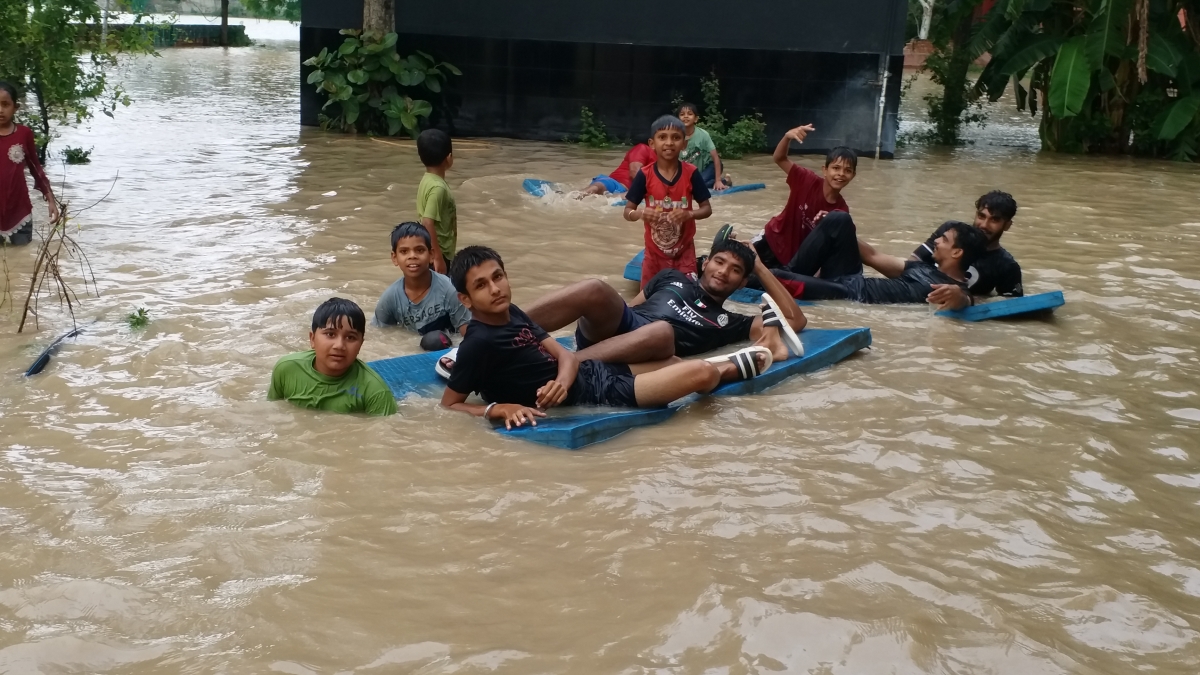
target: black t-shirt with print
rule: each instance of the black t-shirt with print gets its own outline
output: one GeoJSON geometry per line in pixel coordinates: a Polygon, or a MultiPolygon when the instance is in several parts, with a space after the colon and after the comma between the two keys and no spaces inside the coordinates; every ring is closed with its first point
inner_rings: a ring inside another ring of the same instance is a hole
{"type": "Polygon", "coordinates": [[[676,356],[690,356],[707,352],[749,338],[753,317],[725,310],[720,302],[704,292],[699,283],[677,270],[667,269],[657,273],[643,289],[646,302],[631,309],[637,314],[651,321],[664,320],[671,324],[675,330],[676,356]]]}
{"type": "MultiPolygon", "coordinates": [[[[1020,266],[1004,248],[989,250],[967,270],[967,286],[971,293],[977,295],[989,295],[994,291],[1001,296],[1016,297],[1023,297],[1023,291],[1020,266]]],[[[951,226],[949,221],[937,229],[930,238],[913,252],[914,256],[926,263],[933,264],[933,250],[937,239],[951,226]]]]}
{"type": "MultiPolygon", "coordinates": [[[[540,343],[550,336],[515,305],[509,305],[510,321],[502,326],[494,326],[472,319],[468,325],[467,335],[460,344],[456,362],[447,386],[454,391],[467,396],[477,391],[485,401],[499,403],[514,403],[530,407],[535,406],[537,390],[558,376],[558,362],[540,343]]],[[[565,405],[573,404],[577,387],[573,385],[565,405]]]]}

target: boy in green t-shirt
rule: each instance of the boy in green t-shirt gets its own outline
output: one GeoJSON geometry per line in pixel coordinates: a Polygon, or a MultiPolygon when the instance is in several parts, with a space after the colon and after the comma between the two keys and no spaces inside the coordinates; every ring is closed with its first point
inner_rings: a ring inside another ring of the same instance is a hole
{"type": "Polygon", "coordinates": [[[429,231],[432,241],[432,261],[435,272],[445,275],[456,248],[457,232],[456,204],[444,177],[453,164],[451,139],[445,132],[435,129],[427,129],[420,134],[417,140],[418,154],[427,171],[418,187],[417,210],[421,224],[429,231]]]}
{"type": "Polygon", "coordinates": [[[311,350],[288,355],[280,359],[274,367],[268,394],[268,400],[284,399],[301,407],[343,413],[362,413],[383,416],[394,414],[397,410],[395,398],[385,381],[357,357],[362,345],[366,321],[363,311],[353,301],[334,297],[321,304],[314,313],[310,335],[311,350]]]}
{"type": "Polygon", "coordinates": [[[706,185],[711,185],[714,191],[721,191],[728,187],[725,181],[727,177],[723,175],[722,163],[713,141],[707,131],[696,126],[699,118],[696,106],[690,103],[682,103],[676,113],[685,126],[686,149],[680,155],[680,160],[693,164],[697,169],[706,185]]]}

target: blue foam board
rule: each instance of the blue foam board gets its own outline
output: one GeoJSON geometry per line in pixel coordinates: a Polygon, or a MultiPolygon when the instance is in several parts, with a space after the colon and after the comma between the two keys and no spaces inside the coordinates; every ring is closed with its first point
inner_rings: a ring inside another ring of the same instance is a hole
{"type": "MultiPolygon", "coordinates": [[[[564,449],[578,449],[610,439],[631,429],[660,423],[671,417],[683,406],[699,398],[693,395],[679,400],[667,407],[652,409],[620,409],[586,408],[552,410],[550,416],[540,419],[537,426],[524,426],[509,431],[498,425],[495,430],[505,435],[564,449]]],[[[805,356],[774,364],[759,377],[749,380],[721,385],[710,395],[719,396],[732,396],[756,394],[793,376],[825,368],[870,345],[871,335],[869,328],[834,330],[817,329],[801,331],[800,336],[805,348],[805,356]]],[[[434,373],[434,363],[449,350],[437,351],[369,362],[369,366],[381,375],[398,398],[412,394],[436,396],[444,389],[444,381],[434,373]]],[[[558,338],[559,342],[569,347],[574,346],[572,338],[558,338]]]]}
{"type": "Polygon", "coordinates": [[[975,322],[992,319],[1023,316],[1050,311],[1065,304],[1065,300],[1062,291],[1054,291],[1021,297],[986,302],[959,310],[943,310],[935,313],[940,316],[975,322]]]}

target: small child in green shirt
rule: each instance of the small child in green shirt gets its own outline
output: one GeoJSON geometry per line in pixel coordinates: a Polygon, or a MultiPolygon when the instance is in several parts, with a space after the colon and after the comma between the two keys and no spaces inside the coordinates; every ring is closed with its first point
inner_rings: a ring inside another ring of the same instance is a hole
{"type": "Polygon", "coordinates": [[[446,173],[453,165],[451,138],[443,131],[436,129],[427,129],[420,134],[417,140],[418,155],[427,170],[418,188],[417,201],[417,210],[420,223],[429,231],[432,241],[432,261],[434,272],[445,275],[456,248],[457,234],[456,204],[445,178],[446,173]]]}
{"type": "Polygon", "coordinates": [[[699,118],[696,106],[690,103],[681,103],[676,116],[685,124],[686,149],[680,154],[680,160],[693,164],[697,169],[706,185],[711,185],[714,191],[722,191],[727,187],[720,157],[708,132],[696,126],[699,118]]]}
{"type": "Polygon", "coordinates": [[[364,413],[381,416],[391,415],[397,412],[395,399],[390,389],[381,377],[357,357],[362,345],[366,321],[363,310],[353,301],[334,297],[321,304],[313,315],[310,336],[311,350],[288,355],[280,359],[274,367],[268,394],[268,400],[284,399],[301,407],[343,413],[364,413]]]}

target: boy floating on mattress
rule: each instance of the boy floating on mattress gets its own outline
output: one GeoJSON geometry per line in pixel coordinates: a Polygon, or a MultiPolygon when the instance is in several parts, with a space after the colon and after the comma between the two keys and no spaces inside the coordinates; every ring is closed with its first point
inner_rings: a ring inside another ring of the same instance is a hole
{"type": "MultiPolygon", "coordinates": [[[[496,421],[503,420],[507,428],[535,422],[548,408],[561,405],[599,405],[629,407],[659,407],[692,393],[709,393],[723,381],[753,378],[772,365],[772,350],[758,345],[708,360],[682,361],[671,356],[627,362],[589,357],[586,350],[579,353],[568,351],[512,303],[509,281],[499,254],[487,247],[471,246],[460,251],[450,266],[450,275],[464,305],[470,309],[473,318],[458,352],[441,403],[445,407],[496,421]],[[475,406],[466,402],[470,394],[477,392],[489,403],[475,406]]],[[[766,320],[782,323],[773,313],[766,320]]]]}

